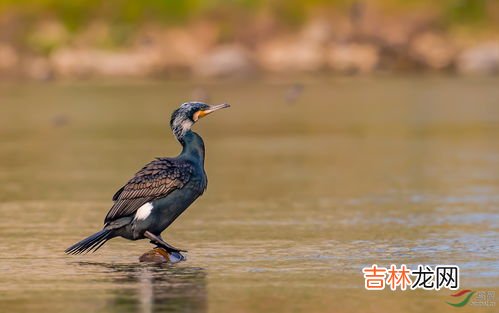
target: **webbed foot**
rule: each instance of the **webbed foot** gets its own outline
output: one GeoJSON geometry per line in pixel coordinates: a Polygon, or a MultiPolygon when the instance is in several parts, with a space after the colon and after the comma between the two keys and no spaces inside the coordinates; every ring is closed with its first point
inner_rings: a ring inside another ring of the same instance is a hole
{"type": "Polygon", "coordinates": [[[148,231],[145,231],[144,236],[150,239],[151,244],[155,244],[159,247],[164,249],[169,252],[177,252],[175,253],[183,252],[187,252],[187,250],[179,249],[171,245],[166,242],[159,236],[155,235],[148,231]]]}

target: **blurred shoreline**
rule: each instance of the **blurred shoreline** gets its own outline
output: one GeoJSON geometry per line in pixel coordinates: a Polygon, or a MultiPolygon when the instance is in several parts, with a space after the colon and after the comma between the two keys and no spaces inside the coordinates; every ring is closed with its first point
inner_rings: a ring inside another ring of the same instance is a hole
{"type": "Polygon", "coordinates": [[[102,18],[96,18],[74,31],[54,16],[39,17],[28,27],[23,27],[22,15],[5,14],[0,18],[0,80],[74,80],[104,78],[154,78],[165,79],[244,78],[265,75],[298,75],[302,74],[347,75],[426,73],[439,73],[454,75],[497,75],[499,71],[499,31],[493,27],[486,27],[476,30],[472,27],[444,26],[440,15],[426,11],[414,11],[390,14],[357,0],[346,10],[310,16],[298,25],[283,27],[272,15],[261,13],[249,21],[242,20],[229,26],[212,18],[199,18],[174,26],[151,21],[138,24],[125,30],[102,18]]]}

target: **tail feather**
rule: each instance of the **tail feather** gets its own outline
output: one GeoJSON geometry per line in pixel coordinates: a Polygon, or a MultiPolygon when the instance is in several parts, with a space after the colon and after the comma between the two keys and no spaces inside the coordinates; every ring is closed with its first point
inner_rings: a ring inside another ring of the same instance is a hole
{"type": "Polygon", "coordinates": [[[87,253],[91,251],[94,252],[98,250],[101,246],[111,238],[111,230],[104,229],[75,244],[65,250],[65,253],[70,254],[76,254],[87,253]]]}

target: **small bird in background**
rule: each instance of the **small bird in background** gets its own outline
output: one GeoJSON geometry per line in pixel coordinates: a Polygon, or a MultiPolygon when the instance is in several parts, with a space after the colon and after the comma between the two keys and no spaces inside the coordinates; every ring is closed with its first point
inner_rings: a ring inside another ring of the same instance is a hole
{"type": "Polygon", "coordinates": [[[304,85],[299,83],[296,83],[286,89],[284,97],[285,100],[288,104],[292,104],[296,102],[302,93],[304,89],[304,85]]]}
{"type": "Polygon", "coordinates": [[[61,127],[66,126],[69,122],[69,118],[67,115],[63,114],[58,114],[54,116],[53,116],[51,120],[52,125],[56,127],[61,127]]]}
{"type": "Polygon", "coordinates": [[[198,134],[191,130],[192,126],[201,118],[221,109],[228,108],[229,104],[223,104],[211,106],[201,102],[186,102],[173,112],[170,123],[173,134],[182,146],[182,151],[176,158],[160,157],[147,164],[132,178],[114,194],[113,199],[114,203],[104,220],[104,226],[102,230],[75,244],[64,251],[69,254],[78,254],[90,251],[94,252],[109,240],[115,237],[121,237],[131,240],[148,239],[152,243],[165,250],[175,258],[182,261],[185,257],[179,252],[186,251],[174,247],[168,243],[161,237],[161,233],[203,193],[207,186],[207,178],[204,168],[205,148],[203,140],[198,134]]]}

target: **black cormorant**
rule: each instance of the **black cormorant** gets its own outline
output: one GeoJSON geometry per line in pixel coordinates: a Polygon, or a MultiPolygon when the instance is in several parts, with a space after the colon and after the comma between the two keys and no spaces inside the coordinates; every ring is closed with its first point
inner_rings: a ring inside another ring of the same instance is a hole
{"type": "Polygon", "coordinates": [[[186,251],[174,247],[164,241],[161,236],[161,232],[167,228],[181,213],[203,193],[207,186],[207,178],[204,168],[204,162],[205,150],[202,138],[196,133],[191,130],[192,125],[201,118],[217,110],[229,107],[228,103],[224,104],[211,106],[200,102],[186,102],[173,112],[170,123],[171,128],[176,138],[181,144],[183,148],[181,153],[175,158],[158,158],[144,166],[140,171],[113,195],[114,204],[105,217],[103,229],[68,248],[65,252],[69,254],[79,254],[84,252],[95,251],[110,239],[120,236],[130,240],[148,239],[153,243],[179,258],[184,259],[179,251],[186,251]]]}

